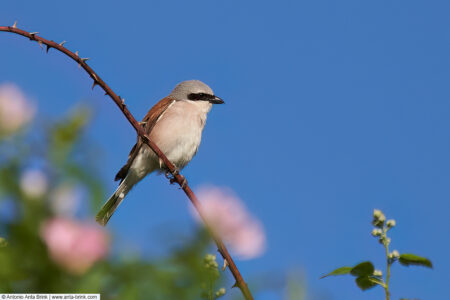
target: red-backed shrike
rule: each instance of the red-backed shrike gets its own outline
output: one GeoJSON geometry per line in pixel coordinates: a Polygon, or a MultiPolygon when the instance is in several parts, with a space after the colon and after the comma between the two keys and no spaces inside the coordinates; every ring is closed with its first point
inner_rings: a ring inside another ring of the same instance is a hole
{"type": "MultiPolygon", "coordinates": [[[[179,83],[169,95],[161,100],[151,108],[144,118],[141,124],[149,137],[178,169],[185,167],[196,153],[200,144],[202,132],[206,121],[207,115],[213,104],[221,104],[225,102],[215,95],[209,86],[199,80],[190,80],[179,83]]],[[[120,184],[115,192],[103,206],[96,217],[97,222],[105,226],[112,215],[132,187],[150,173],[156,171],[163,172],[167,170],[156,154],[139,138],[131,151],[127,162],[117,173],[115,180],[120,180],[120,184]]]]}

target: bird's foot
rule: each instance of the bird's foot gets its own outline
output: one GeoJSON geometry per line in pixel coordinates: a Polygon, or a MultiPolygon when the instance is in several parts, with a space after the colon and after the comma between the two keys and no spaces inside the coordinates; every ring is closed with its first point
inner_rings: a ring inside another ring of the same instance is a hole
{"type": "Polygon", "coordinates": [[[169,179],[173,179],[176,175],[180,174],[180,169],[178,167],[174,166],[174,170],[172,173],[170,170],[166,170],[165,175],[166,178],[169,179]]]}
{"type": "MultiPolygon", "coordinates": [[[[185,188],[187,184],[187,180],[183,175],[179,175],[182,179],[180,186],[181,189],[184,189],[185,188]]],[[[169,178],[170,185],[171,184],[173,184],[177,182],[177,179],[174,177],[173,177],[169,178]]]]}
{"type": "Polygon", "coordinates": [[[174,166],[174,171],[172,173],[173,176],[175,176],[179,174],[180,174],[180,169],[178,167],[174,166]]]}
{"type": "Polygon", "coordinates": [[[177,179],[174,177],[178,175],[182,178],[181,186],[180,184],[182,190],[187,184],[187,181],[185,177],[184,176],[180,174],[180,170],[179,168],[175,166],[175,168],[173,172],[170,172],[169,170],[165,172],[165,176],[168,180],[169,179],[170,184],[173,184],[177,182],[177,179]]]}

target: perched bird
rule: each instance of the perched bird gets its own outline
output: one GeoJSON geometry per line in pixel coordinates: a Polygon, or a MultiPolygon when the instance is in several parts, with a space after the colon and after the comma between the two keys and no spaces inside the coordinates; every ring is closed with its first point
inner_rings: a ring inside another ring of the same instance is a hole
{"type": "MultiPolygon", "coordinates": [[[[196,153],[200,144],[202,132],[206,121],[207,115],[213,104],[224,104],[223,100],[215,95],[209,86],[199,80],[190,80],[179,83],[168,96],[164,98],[154,105],[146,115],[141,123],[148,136],[177,168],[181,169],[187,165],[196,153]]],[[[115,178],[116,181],[121,180],[118,188],[99,211],[95,220],[102,225],[106,225],[112,215],[132,187],[150,173],[156,171],[163,172],[167,170],[164,164],[152,150],[138,136],[138,141],[131,150],[127,163],[120,169],[115,178]]]]}

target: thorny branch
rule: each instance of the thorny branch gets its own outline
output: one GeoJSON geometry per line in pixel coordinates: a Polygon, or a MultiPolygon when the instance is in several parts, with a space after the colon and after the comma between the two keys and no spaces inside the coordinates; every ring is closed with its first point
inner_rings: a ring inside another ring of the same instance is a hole
{"type": "Polygon", "coordinates": [[[140,124],[132,115],[126,106],[124,100],[113,91],[97,74],[86,62],[88,58],[79,57],[78,50],[74,53],[63,46],[65,42],[57,43],[38,36],[38,32],[28,32],[17,28],[15,22],[13,26],[0,26],[0,31],[9,32],[17,34],[28,38],[32,41],[36,41],[41,47],[46,46],[46,52],[53,48],[63,53],[71,58],[79,64],[89,75],[93,81],[92,89],[97,85],[105,91],[105,95],[109,95],[119,108],[136,131],[139,137],[154,151],[167,167],[176,181],[184,191],[196,209],[208,229],[218,248],[218,251],[224,259],[236,281],[233,287],[238,286],[246,300],[252,300],[253,297],[237,267],[220,237],[213,232],[207,222],[200,203],[188,184],[183,185],[184,177],[176,171],[175,167],[153,141],[151,141],[140,124]]]}

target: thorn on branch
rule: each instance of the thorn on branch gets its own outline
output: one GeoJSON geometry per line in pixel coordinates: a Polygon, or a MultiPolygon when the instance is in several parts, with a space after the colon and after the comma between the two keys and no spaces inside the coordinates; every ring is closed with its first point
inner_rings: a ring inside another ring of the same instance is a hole
{"type": "Polygon", "coordinates": [[[50,49],[51,48],[53,47],[47,44],[46,45],[46,52],[47,54],[50,49]]]}
{"type": "Polygon", "coordinates": [[[225,271],[226,267],[229,265],[227,260],[225,259],[224,258],[224,263],[222,269],[222,271],[225,271]]]}
{"type": "Polygon", "coordinates": [[[41,49],[43,49],[43,45],[42,41],[38,41],[38,43],[41,49]]]}
{"type": "Polygon", "coordinates": [[[78,56],[78,51],[77,52],[76,50],[75,55],[78,56]]]}
{"type": "MultiPolygon", "coordinates": [[[[78,63],[78,67],[81,67],[81,63],[85,63],[88,59],[89,61],[89,58],[80,58],[81,62],[78,63]]],[[[78,50],[76,54],[77,54],[78,57],[78,50]]]]}
{"type": "Polygon", "coordinates": [[[233,284],[232,288],[240,287],[239,286],[239,285],[237,281],[233,284]]]}
{"type": "Polygon", "coordinates": [[[40,32],[31,32],[30,35],[31,35],[30,40],[35,40],[35,38],[36,40],[35,35],[39,33],[40,32]]]}
{"type": "Polygon", "coordinates": [[[17,28],[17,19],[12,26],[12,28],[17,28]]]}
{"type": "Polygon", "coordinates": [[[63,47],[63,45],[67,42],[65,40],[63,41],[60,43],[59,42],[59,46],[63,47]]]}
{"type": "Polygon", "coordinates": [[[92,86],[92,91],[94,89],[97,84],[98,86],[98,84],[96,80],[94,80],[92,86]]]}

